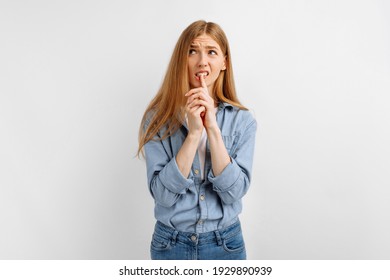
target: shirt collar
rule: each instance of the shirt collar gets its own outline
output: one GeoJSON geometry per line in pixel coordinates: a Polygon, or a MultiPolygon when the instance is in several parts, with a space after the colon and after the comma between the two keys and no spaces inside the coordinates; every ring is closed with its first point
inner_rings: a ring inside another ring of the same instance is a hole
{"type": "Polygon", "coordinates": [[[233,105],[230,104],[225,102],[219,102],[218,107],[219,110],[221,110],[225,108],[228,108],[233,109],[233,105]]]}

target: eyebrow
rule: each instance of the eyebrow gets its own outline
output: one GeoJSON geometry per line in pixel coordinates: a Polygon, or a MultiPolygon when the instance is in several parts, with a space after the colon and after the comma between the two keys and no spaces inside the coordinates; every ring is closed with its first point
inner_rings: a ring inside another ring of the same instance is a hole
{"type": "MultiPolygon", "coordinates": [[[[215,46],[210,45],[206,45],[205,48],[208,49],[214,49],[218,50],[219,49],[215,46]]],[[[199,48],[199,45],[191,44],[190,47],[193,48],[199,48]]]]}

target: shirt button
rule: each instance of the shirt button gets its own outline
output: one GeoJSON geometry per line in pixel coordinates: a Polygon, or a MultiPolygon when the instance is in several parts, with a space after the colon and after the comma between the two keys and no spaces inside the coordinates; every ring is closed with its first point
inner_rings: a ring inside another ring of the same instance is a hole
{"type": "Polygon", "coordinates": [[[194,172],[197,176],[199,174],[199,170],[195,169],[194,172]]]}
{"type": "Polygon", "coordinates": [[[197,239],[198,238],[194,235],[193,236],[192,234],[191,239],[194,243],[197,239]]]}
{"type": "Polygon", "coordinates": [[[204,195],[200,195],[200,200],[204,201],[203,200],[205,199],[205,196],[204,195]]]}
{"type": "Polygon", "coordinates": [[[203,224],[203,220],[199,220],[198,223],[199,225],[203,224]]]}

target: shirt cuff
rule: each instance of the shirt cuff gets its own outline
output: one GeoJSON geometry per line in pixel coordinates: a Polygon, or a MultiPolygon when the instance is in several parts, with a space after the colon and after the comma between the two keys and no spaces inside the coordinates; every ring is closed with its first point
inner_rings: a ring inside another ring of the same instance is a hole
{"type": "Polygon", "coordinates": [[[231,159],[231,161],[218,176],[214,176],[214,175],[211,168],[208,177],[209,181],[213,184],[213,189],[218,192],[224,192],[229,191],[229,190],[232,186],[233,188],[235,183],[239,178],[241,170],[240,168],[234,159],[231,159]]]}
{"type": "Polygon", "coordinates": [[[186,193],[186,189],[188,189],[193,182],[194,181],[190,179],[186,179],[182,174],[177,165],[176,161],[176,157],[174,157],[165,167],[159,174],[161,182],[165,182],[164,186],[169,190],[174,193],[180,194],[184,194],[186,193]]]}

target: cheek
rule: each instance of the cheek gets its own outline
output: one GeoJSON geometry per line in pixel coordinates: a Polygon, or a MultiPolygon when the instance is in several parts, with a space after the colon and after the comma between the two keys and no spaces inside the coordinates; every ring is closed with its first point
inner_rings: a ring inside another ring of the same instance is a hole
{"type": "Polygon", "coordinates": [[[194,76],[194,74],[189,68],[188,70],[188,74],[189,80],[193,80],[194,76]]]}
{"type": "Polygon", "coordinates": [[[189,74],[188,81],[192,89],[193,88],[199,86],[197,83],[196,77],[189,72],[189,74]]]}
{"type": "Polygon", "coordinates": [[[220,71],[216,70],[213,72],[212,78],[215,79],[217,79],[220,73],[220,71]]]}
{"type": "Polygon", "coordinates": [[[188,78],[190,82],[194,82],[196,79],[196,78],[194,74],[195,73],[193,73],[189,71],[189,73],[188,71],[189,75],[188,78]]]}

